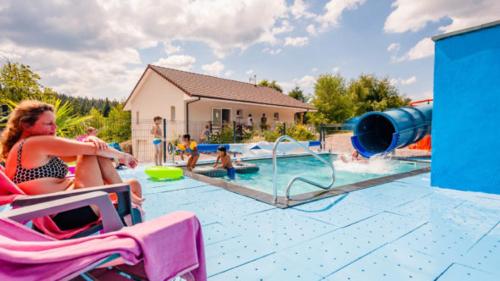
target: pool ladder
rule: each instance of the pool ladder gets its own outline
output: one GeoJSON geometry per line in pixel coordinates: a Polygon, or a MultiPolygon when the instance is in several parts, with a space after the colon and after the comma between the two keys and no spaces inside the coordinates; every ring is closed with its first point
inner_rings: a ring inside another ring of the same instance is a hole
{"type": "Polygon", "coordinates": [[[332,176],[331,180],[328,184],[324,185],[320,183],[310,180],[300,176],[296,176],[291,179],[288,183],[285,192],[286,203],[289,199],[290,194],[290,190],[293,184],[297,181],[301,181],[312,185],[325,190],[329,190],[333,185],[335,181],[335,170],[332,162],[324,159],[317,153],[312,151],[305,145],[301,143],[287,135],[283,135],[276,140],[273,146],[272,152],[273,168],[273,203],[276,204],[278,203],[277,186],[277,155],[276,151],[280,143],[284,141],[288,141],[296,143],[308,153],[326,165],[330,168],[332,172],[332,176]]]}

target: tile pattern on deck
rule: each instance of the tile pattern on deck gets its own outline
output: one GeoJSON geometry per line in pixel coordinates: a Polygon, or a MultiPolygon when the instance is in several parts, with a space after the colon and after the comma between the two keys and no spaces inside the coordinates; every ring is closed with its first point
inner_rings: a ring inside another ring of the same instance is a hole
{"type": "Polygon", "coordinates": [[[500,273],[500,196],[429,188],[429,174],[424,174],[329,198],[286,209],[282,209],[188,178],[172,182],[150,182],[139,172],[124,172],[124,177],[138,176],[143,185],[146,200],[144,205],[148,220],[176,210],[186,210],[195,212],[203,225],[209,280],[441,280],[499,280],[500,273]]]}

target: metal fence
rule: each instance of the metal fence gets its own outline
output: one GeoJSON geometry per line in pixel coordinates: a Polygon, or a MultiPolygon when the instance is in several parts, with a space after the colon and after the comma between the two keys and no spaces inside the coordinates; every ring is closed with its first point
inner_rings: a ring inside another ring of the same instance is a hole
{"type": "MultiPolygon", "coordinates": [[[[241,122],[230,122],[217,125],[211,122],[206,122],[190,121],[189,123],[178,121],[174,121],[163,119],[161,125],[163,137],[162,148],[161,152],[165,161],[170,159],[169,153],[181,140],[182,136],[188,132],[193,140],[199,143],[242,143],[259,141],[263,141],[270,137],[278,137],[287,133],[287,129],[293,128],[294,123],[274,122],[270,123],[267,127],[261,128],[260,124],[252,128],[247,126],[241,122]]],[[[150,133],[155,123],[149,119],[147,120],[140,120],[132,124],[131,140],[133,154],[141,161],[148,162],[153,160],[155,151],[153,144],[153,135],[150,133]]],[[[307,126],[307,130],[316,135],[316,128],[313,126],[307,126]]]]}

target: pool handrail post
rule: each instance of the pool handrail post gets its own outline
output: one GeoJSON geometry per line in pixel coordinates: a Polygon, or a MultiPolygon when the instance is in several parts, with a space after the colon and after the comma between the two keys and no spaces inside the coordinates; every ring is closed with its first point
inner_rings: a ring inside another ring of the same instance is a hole
{"type": "Polygon", "coordinates": [[[272,153],[273,175],[273,203],[277,204],[278,199],[277,190],[277,156],[276,151],[279,144],[286,140],[296,143],[308,153],[332,169],[332,179],[330,183],[326,185],[321,184],[307,179],[300,176],[296,176],[290,180],[286,188],[285,196],[288,203],[290,189],[295,181],[302,181],[323,189],[327,190],[331,188],[335,181],[335,170],[332,162],[327,161],[306,146],[294,139],[287,135],[283,135],[276,140],[273,146],[272,153]]]}

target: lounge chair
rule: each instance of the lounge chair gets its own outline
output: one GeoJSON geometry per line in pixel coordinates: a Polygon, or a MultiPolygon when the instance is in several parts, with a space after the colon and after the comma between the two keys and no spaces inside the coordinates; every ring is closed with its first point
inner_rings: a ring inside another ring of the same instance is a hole
{"type": "Polygon", "coordinates": [[[203,241],[200,223],[194,214],[187,212],[175,212],[153,220],[129,227],[122,228],[121,220],[106,193],[98,191],[5,211],[0,213],[0,280],[76,280],[157,280],[168,280],[180,276],[187,280],[206,281],[206,273],[203,241]],[[69,240],[57,240],[25,227],[22,223],[38,217],[78,208],[91,204],[97,206],[101,212],[103,229],[107,233],[69,240]],[[111,264],[122,264],[117,266],[106,266],[111,264]]]}
{"type": "MultiPolygon", "coordinates": [[[[116,194],[116,208],[119,215],[123,222],[128,217],[130,217],[130,224],[138,223],[142,221],[141,215],[139,211],[132,207],[130,193],[130,186],[125,183],[80,189],[71,191],[65,191],[39,195],[27,195],[4,174],[2,166],[0,164],[0,205],[10,204],[13,208],[17,208],[30,205],[92,192],[101,191],[111,194],[116,194]]],[[[99,222],[77,229],[65,230],[60,230],[50,217],[43,217],[34,219],[33,224],[44,233],[52,237],[59,239],[63,239],[87,236],[102,229],[102,224],[99,222]]]]}

